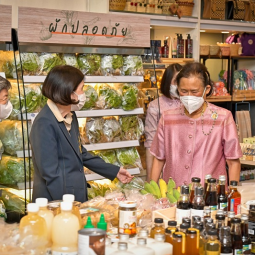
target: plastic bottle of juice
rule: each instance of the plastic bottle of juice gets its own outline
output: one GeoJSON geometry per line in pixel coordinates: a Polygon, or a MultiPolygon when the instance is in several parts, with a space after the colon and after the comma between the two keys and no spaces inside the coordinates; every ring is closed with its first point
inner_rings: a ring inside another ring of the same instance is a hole
{"type": "Polygon", "coordinates": [[[189,228],[186,233],[186,245],[185,243],[186,249],[186,255],[198,255],[199,253],[199,240],[200,242],[199,230],[191,228],[189,228]]]}
{"type": "Polygon", "coordinates": [[[155,242],[148,244],[147,247],[154,249],[155,255],[171,255],[172,253],[173,246],[169,243],[165,243],[165,235],[163,234],[155,234],[155,238],[154,236],[155,242]]]}
{"type": "Polygon", "coordinates": [[[210,229],[208,232],[208,237],[205,246],[205,255],[220,255],[221,249],[221,244],[217,237],[217,229],[210,229]]]}
{"type": "Polygon", "coordinates": [[[75,198],[74,195],[70,194],[66,194],[64,195],[63,196],[63,202],[71,202],[73,205],[72,209],[72,213],[76,215],[78,217],[80,225],[80,228],[83,228],[82,223],[80,212],[78,207],[74,205],[75,198]]]}
{"type": "Polygon", "coordinates": [[[137,237],[131,238],[129,240],[130,243],[135,244],[137,243],[137,238],[146,238],[147,244],[151,243],[155,241],[154,239],[149,237],[149,231],[146,229],[141,229],[138,234],[137,237]]]}
{"type": "Polygon", "coordinates": [[[155,236],[155,234],[165,234],[164,223],[162,218],[155,218],[154,221],[154,226],[151,230],[150,235],[151,238],[154,238],[155,236]]]}
{"type": "Polygon", "coordinates": [[[155,254],[154,250],[146,246],[147,243],[145,238],[138,238],[137,241],[137,246],[132,249],[132,252],[137,255],[145,254],[148,255],[155,255],[155,254]]]}
{"type": "Polygon", "coordinates": [[[173,245],[173,233],[175,232],[174,230],[172,234],[172,231],[170,229],[166,228],[165,231],[165,242],[169,243],[173,245]]]}
{"type": "Polygon", "coordinates": [[[109,255],[112,254],[112,253],[117,251],[117,249],[113,247],[112,248],[111,241],[109,238],[106,238],[105,241],[105,255],[109,255]]]}
{"type": "Polygon", "coordinates": [[[171,230],[172,234],[173,234],[173,233],[178,231],[177,224],[177,222],[172,220],[173,221],[168,221],[168,227],[165,229],[171,230]]]}
{"type": "Polygon", "coordinates": [[[129,243],[128,244],[128,250],[131,250],[134,246],[135,248],[135,243],[134,245],[131,241],[130,243],[130,238],[129,234],[122,233],[124,234],[119,234],[119,242],[117,242],[113,243],[112,246],[113,248],[118,249],[118,243],[121,242],[129,243]]]}
{"type": "Polygon", "coordinates": [[[39,210],[39,206],[37,204],[33,203],[29,203],[27,206],[27,211],[28,215],[25,216],[21,219],[19,229],[20,229],[20,233],[21,239],[25,238],[29,235],[33,236],[33,239],[34,243],[38,243],[38,245],[42,247],[46,247],[48,244],[47,226],[45,221],[42,217],[38,215],[39,210]]]}
{"type": "Polygon", "coordinates": [[[201,222],[197,221],[194,226],[194,228],[198,229],[199,231],[199,255],[204,255],[205,241],[206,243],[206,241],[202,234],[203,232],[203,223],[204,222],[200,221],[201,222]]]}
{"type": "Polygon", "coordinates": [[[135,254],[129,251],[128,250],[129,247],[128,246],[129,244],[125,242],[118,242],[118,250],[110,254],[113,255],[133,255],[135,254]]]}
{"type": "Polygon", "coordinates": [[[181,232],[175,232],[173,235],[173,253],[171,254],[176,255],[183,255],[187,254],[185,252],[185,234],[181,232]]]}
{"type": "Polygon", "coordinates": [[[80,228],[78,217],[72,213],[73,204],[70,202],[61,202],[61,213],[56,216],[53,220],[52,229],[52,243],[53,241],[52,250],[52,255],[57,255],[61,254],[70,255],[77,255],[78,251],[78,231],[80,228]]]}
{"type": "Polygon", "coordinates": [[[47,206],[48,202],[48,199],[44,198],[37,198],[35,201],[38,206],[39,206],[39,210],[38,215],[45,219],[45,220],[47,227],[48,239],[50,246],[51,244],[51,242],[52,224],[54,216],[52,211],[48,210],[47,206]]]}

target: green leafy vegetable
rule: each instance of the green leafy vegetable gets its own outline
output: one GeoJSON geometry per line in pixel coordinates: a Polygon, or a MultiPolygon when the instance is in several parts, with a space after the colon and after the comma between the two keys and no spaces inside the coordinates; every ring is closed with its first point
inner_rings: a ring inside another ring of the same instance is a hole
{"type": "MultiPolygon", "coordinates": [[[[21,60],[22,62],[23,74],[26,75],[33,75],[37,74],[37,73],[39,69],[39,63],[40,63],[38,54],[36,53],[20,53],[21,60]]],[[[20,64],[18,64],[18,69],[20,69],[20,64]]]]}
{"type": "Polygon", "coordinates": [[[103,128],[103,132],[105,137],[108,143],[109,142],[113,142],[120,141],[121,137],[121,128],[119,122],[115,119],[117,118],[112,117],[108,117],[107,119],[106,117],[104,123],[103,128]]]}
{"type": "Polygon", "coordinates": [[[102,56],[101,59],[101,68],[103,75],[108,76],[106,75],[111,75],[113,71],[112,69],[112,65],[113,57],[110,55],[104,55],[106,56],[102,56]]]}
{"type": "Polygon", "coordinates": [[[93,75],[98,76],[96,75],[101,75],[100,65],[101,63],[101,56],[99,55],[93,54],[80,54],[77,59],[78,65],[80,69],[83,73],[85,75],[93,75]]]}
{"type": "Polygon", "coordinates": [[[2,70],[5,74],[7,79],[8,78],[13,78],[14,65],[12,61],[7,61],[3,63],[2,68],[2,70]]]}
{"type": "Polygon", "coordinates": [[[64,54],[63,59],[66,65],[72,66],[76,68],[78,68],[78,64],[77,59],[75,54],[64,54]]]}
{"type": "Polygon", "coordinates": [[[94,108],[96,104],[98,97],[98,95],[96,91],[93,87],[89,85],[85,85],[83,90],[84,90],[86,96],[86,100],[84,105],[82,109],[82,110],[86,110],[94,108]]]}
{"type": "Polygon", "coordinates": [[[117,160],[116,154],[114,150],[104,150],[102,151],[94,151],[94,154],[100,157],[107,163],[114,164],[114,165],[118,165],[117,160]]]}
{"type": "Polygon", "coordinates": [[[117,158],[119,162],[124,168],[141,167],[141,162],[139,154],[136,148],[134,147],[130,148],[126,148],[116,149],[116,152],[117,158]]]}
{"type": "Polygon", "coordinates": [[[53,53],[52,54],[48,53],[44,53],[39,57],[40,61],[40,74],[43,75],[47,75],[53,67],[61,65],[65,65],[65,61],[63,60],[59,54],[53,53]]]}
{"type": "Polygon", "coordinates": [[[121,55],[115,55],[111,56],[113,57],[112,65],[113,69],[121,69],[123,66],[123,56],[121,55]]]}
{"type": "Polygon", "coordinates": [[[138,76],[142,76],[144,74],[143,69],[142,58],[139,56],[133,56],[132,55],[124,57],[124,62],[123,69],[125,73],[125,75],[138,76]]]}
{"type": "Polygon", "coordinates": [[[136,86],[137,85],[132,85],[124,84],[122,88],[122,106],[123,110],[129,111],[130,110],[135,110],[133,109],[137,108],[138,102],[138,90],[136,86]]]}

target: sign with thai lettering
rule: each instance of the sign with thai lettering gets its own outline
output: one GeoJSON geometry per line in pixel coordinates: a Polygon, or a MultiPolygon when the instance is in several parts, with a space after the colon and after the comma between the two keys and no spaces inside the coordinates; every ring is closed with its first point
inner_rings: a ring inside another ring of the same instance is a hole
{"type": "Polygon", "coordinates": [[[137,47],[150,47],[150,19],[147,17],[143,17],[134,15],[118,14],[108,13],[110,14],[60,10],[33,8],[23,7],[19,7],[18,16],[18,34],[20,42],[33,43],[61,44],[97,46],[137,47]]]}
{"type": "Polygon", "coordinates": [[[3,42],[7,42],[11,41],[11,37],[12,19],[12,7],[8,5],[0,5],[0,41],[3,42]]]}

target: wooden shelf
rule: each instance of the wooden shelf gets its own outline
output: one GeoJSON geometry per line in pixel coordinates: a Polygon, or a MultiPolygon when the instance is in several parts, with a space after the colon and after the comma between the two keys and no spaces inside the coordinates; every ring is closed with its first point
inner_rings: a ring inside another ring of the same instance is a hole
{"type": "Polygon", "coordinates": [[[240,181],[240,183],[244,184],[247,183],[255,183],[255,179],[251,179],[251,180],[240,181]]]}
{"type": "Polygon", "coordinates": [[[255,90],[234,90],[233,93],[232,97],[232,101],[236,102],[243,101],[254,101],[255,99],[255,90]]]}
{"type": "Polygon", "coordinates": [[[254,161],[240,160],[241,164],[244,165],[251,166],[255,166],[255,161],[254,161]]]}
{"type": "Polygon", "coordinates": [[[228,96],[212,96],[207,98],[206,101],[211,102],[231,102],[232,100],[231,96],[230,95],[228,96]]]}

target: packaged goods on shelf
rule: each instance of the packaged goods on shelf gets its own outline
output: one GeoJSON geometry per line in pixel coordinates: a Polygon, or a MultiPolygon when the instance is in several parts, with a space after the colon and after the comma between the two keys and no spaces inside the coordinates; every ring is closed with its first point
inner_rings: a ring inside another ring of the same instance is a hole
{"type": "Polygon", "coordinates": [[[121,128],[119,123],[116,118],[112,117],[106,117],[104,120],[103,129],[103,133],[108,143],[109,142],[116,142],[121,140],[121,128]]]}
{"type": "Polygon", "coordinates": [[[105,55],[101,57],[101,67],[102,75],[108,76],[111,75],[117,76],[124,75],[123,68],[123,56],[121,55],[105,55]]]}
{"type": "Polygon", "coordinates": [[[115,150],[104,150],[100,151],[93,151],[93,155],[94,154],[100,157],[107,163],[113,164],[115,165],[119,165],[119,163],[118,163],[115,150]]]}
{"type": "Polygon", "coordinates": [[[106,140],[104,136],[103,131],[104,119],[102,118],[88,118],[86,121],[86,136],[88,140],[88,142],[93,144],[94,143],[101,143],[106,142],[106,140]]]}
{"type": "Polygon", "coordinates": [[[141,169],[143,169],[141,162],[140,156],[136,148],[132,147],[134,148],[124,148],[116,149],[116,155],[119,162],[124,168],[133,168],[137,167],[141,169]]]}
{"type": "Polygon", "coordinates": [[[39,55],[36,53],[20,53],[20,58],[19,57],[18,55],[16,58],[17,64],[17,68],[19,72],[21,69],[21,65],[19,61],[20,59],[21,58],[23,73],[23,75],[36,75],[39,71],[40,66],[40,62],[39,55]]]}
{"type": "Polygon", "coordinates": [[[101,67],[100,69],[101,61],[101,57],[100,55],[92,54],[79,54],[77,58],[79,69],[82,71],[84,75],[90,75],[94,76],[101,75],[101,67]]]}
{"type": "Polygon", "coordinates": [[[63,54],[63,58],[65,65],[74,66],[72,67],[79,68],[76,56],[75,54],[63,54]]]}
{"type": "Polygon", "coordinates": [[[144,74],[143,69],[143,65],[141,56],[135,56],[131,55],[129,56],[125,56],[124,59],[124,63],[123,68],[125,75],[129,75],[134,76],[134,75],[143,76],[144,74]]]}
{"type": "Polygon", "coordinates": [[[224,82],[220,81],[218,82],[214,82],[213,85],[213,96],[225,96],[229,95],[229,94],[226,87],[225,86],[224,82]]]}
{"type": "Polygon", "coordinates": [[[235,90],[255,90],[254,75],[252,71],[245,69],[247,70],[238,70],[234,71],[234,76],[233,85],[235,90]]]}
{"type": "Polygon", "coordinates": [[[4,72],[6,76],[6,78],[13,78],[14,65],[13,62],[14,61],[13,56],[13,52],[11,51],[0,51],[0,72],[4,72]]]}
{"type": "Polygon", "coordinates": [[[122,93],[122,109],[126,111],[133,110],[138,107],[138,89],[136,85],[134,84],[124,84],[120,86],[122,93]]]}
{"type": "Polygon", "coordinates": [[[60,54],[54,53],[42,53],[39,57],[40,64],[39,71],[39,75],[47,75],[53,67],[60,65],[64,65],[65,63],[65,62],[60,54]]]}
{"type": "Polygon", "coordinates": [[[98,99],[98,95],[96,91],[93,87],[89,85],[85,85],[83,89],[86,96],[85,104],[84,105],[82,109],[80,110],[86,110],[93,109],[96,105],[96,103],[98,99]]]}

